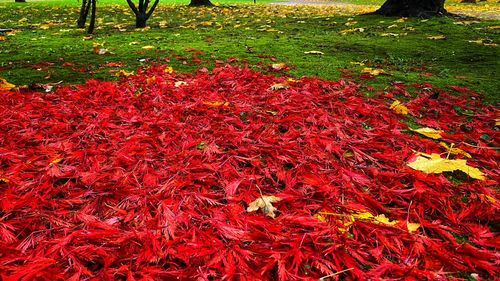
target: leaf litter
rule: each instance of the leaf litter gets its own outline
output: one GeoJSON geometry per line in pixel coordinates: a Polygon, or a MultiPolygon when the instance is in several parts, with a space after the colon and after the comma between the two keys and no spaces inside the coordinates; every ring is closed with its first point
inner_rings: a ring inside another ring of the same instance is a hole
{"type": "Polygon", "coordinates": [[[340,277],[344,280],[377,280],[384,279],[441,280],[466,272],[489,279],[498,273],[498,234],[493,226],[498,223],[499,195],[497,190],[499,174],[497,147],[499,140],[495,121],[499,115],[498,108],[482,105],[478,95],[462,87],[460,96],[451,95],[428,84],[416,85],[416,96],[410,100],[387,107],[400,93],[409,96],[402,85],[367,98],[359,85],[348,81],[329,81],[305,77],[299,80],[273,76],[234,66],[217,67],[212,72],[202,68],[194,74],[175,73],[169,66],[155,65],[112,82],[89,80],[85,85],[63,86],[47,93],[4,86],[0,94],[0,280],[51,280],[110,279],[153,280],[177,278],[183,280],[314,280],[340,277]],[[448,167],[437,174],[413,169],[407,165],[415,159],[415,150],[427,161],[460,161],[460,168],[480,169],[482,180],[467,177],[452,183],[448,167]],[[408,132],[408,127],[400,118],[410,118],[420,126],[446,131],[438,141],[408,132]],[[438,142],[443,142],[466,148],[471,158],[459,160],[465,156],[438,142]],[[473,116],[460,115],[456,107],[479,112],[473,116]],[[290,85],[277,91],[268,91],[275,84],[290,85]]]}

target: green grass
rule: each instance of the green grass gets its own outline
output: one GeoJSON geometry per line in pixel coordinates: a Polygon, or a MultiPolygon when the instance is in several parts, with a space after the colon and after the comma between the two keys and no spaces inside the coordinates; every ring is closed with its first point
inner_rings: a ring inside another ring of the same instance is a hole
{"type": "MultiPolygon", "coordinates": [[[[134,69],[152,62],[168,63],[179,71],[190,71],[202,67],[212,67],[214,61],[237,57],[240,63],[247,63],[265,72],[273,62],[287,62],[290,67],[289,74],[295,76],[318,76],[328,79],[338,79],[345,73],[363,84],[383,89],[395,80],[410,84],[427,82],[440,87],[451,85],[466,86],[485,94],[488,102],[495,103],[499,101],[499,47],[469,42],[481,39],[488,44],[499,44],[499,30],[491,27],[500,25],[500,20],[467,21],[441,18],[427,20],[411,19],[400,21],[396,18],[354,15],[336,8],[292,7],[257,5],[227,5],[251,1],[213,1],[222,4],[213,8],[189,8],[184,5],[190,1],[179,1],[182,5],[161,4],[149,22],[150,30],[135,30],[133,26],[134,18],[123,0],[98,0],[98,28],[92,40],[83,40],[84,32],[74,27],[78,14],[78,0],[64,1],[69,6],[61,7],[62,0],[43,1],[21,4],[0,0],[0,28],[9,27],[20,31],[0,43],[0,76],[15,84],[46,83],[51,82],[80,83],[89,78],[115,79],[112,69],[134,69]],[[368,80],[359,79],[362,67],[382,68],[388,73],[368,80]],[[110,53],[98,56],[92,52],[92,43],[101,43],[110,53]],[[120,68],[105,67],[108,62],[123,62],[124,66],[120,68]],[[306,55],[303,51],[320,50],[324,55],[306,55]],[[429,40],[427,36],[445,35],[445,40],[429,40]],[[341,32],[352,28],[363,28],[364,32],[341,32]],[[193,55],[201,59],[201,63],[192,63],[193,55]],[[154,46],[154,50],[145,50],[142,46],[154,46]],[[363,62],[364,67],[351,62],[363,62]]],[[[359,13],[375,8],[360,6],[359,13]]]]}

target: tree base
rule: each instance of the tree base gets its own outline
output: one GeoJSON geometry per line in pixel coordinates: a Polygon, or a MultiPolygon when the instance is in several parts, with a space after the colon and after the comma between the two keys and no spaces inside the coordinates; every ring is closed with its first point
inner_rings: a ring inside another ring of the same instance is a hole
{"type": "Polygon", "coordinates": [[[191,7],[206,6],[214,6],[213,3],[212,4],[210,0],[191,0],[189,5],[187,5],[191,7]]]}
{"type": "Polygon", "coordinates": [[[424,18],[436,16],[444,16],[448,14],[444,7],[444,0],[424,0],[420,1],[408,0],[388,0],[377,10],[372,14],[387,16],[412,17],[422,17],[424,18]]]}

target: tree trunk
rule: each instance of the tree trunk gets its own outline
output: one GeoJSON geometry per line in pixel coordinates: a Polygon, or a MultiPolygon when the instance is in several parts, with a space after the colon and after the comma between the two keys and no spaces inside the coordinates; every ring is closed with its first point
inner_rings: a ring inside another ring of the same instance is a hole
{"type": "Polygon", "coordinates": [[[94,30],[95,26],[96,12],[96,0],[87,0],[91,2],[91,16],[88,29],[87,32],[88,34],[92,34],[94,30]]]}
{"type": "Polygon", "coordinates": [[[20,3],[24,3],[27,1],[25,0],[15,0],[15,2],[20,3]]]}
{"type": "Polygon", "coordinates": [[[213,6],[213,5],[210,0],[191,0],[189,6],[213,6]]]}
{"type": "Polygon", "coordinates": [[[129,6],[135,15],[136,17],[136,28],[142,28],[146,27],[146,23],[147,21],[153,13],[157,6],[159,2],[159,0],[155,0],[155,1],[149,10],[148,9],[149,3],[150,5],[150,0],[139,0],[138,6],[135,5],[132,1],[133,0],[127,0],[127,2],[129,6]]]}
{"type": "Polygon", "coordinates": [[[448,14],[444,7],[444,0],[386,0],[386,2],[373,14],[377,14],[387,16],[419,17],[423,17],[440,16],[448,14]]]}
{"type": "Polygon", "coordinates": [[[77,22],[77,28],[84,28],[88,14],[89,10],[90,10],[91,2],[90,0],[82,0],[82,4],[80,9],[79,18],[77,22]]]}

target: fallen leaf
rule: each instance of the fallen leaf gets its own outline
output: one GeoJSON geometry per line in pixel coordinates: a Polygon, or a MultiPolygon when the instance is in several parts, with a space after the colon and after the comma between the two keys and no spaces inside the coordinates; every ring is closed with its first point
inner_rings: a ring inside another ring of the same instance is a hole
{"type": "Polygon", "coordinates": [[[427,39],[434,40],[442,40],[446,39],[446,36],[442,35],[439,35],[435,36],[428,36],[427,39]]]}
{"type": "Polygon", "coordinates": [[[8,82],[6,80],[2,78],[0,78],[0,90],[4,90],[8,91],[14,89],[16,86],[15,85],[8,82]]]}
{"type": "Polygon", "coordinates": [[[143,46],[142,49],[148,50],[152,50],[157,48],[155,46],[147,45],[148,46],[143,46]]]}
{"type": "Polygon", "coordinates": [[[164,73],[172,74],[174,71],[175,70],[171,67],[167,67],[164,69],[164,73]]]}
{"type": "Polygon", "coordinates": [[[188,83],[184,81],[176,81],[174,84],[175,87],[179,87],[181,86],[188,85],[188,83]]]}
{"type": "Polygon", "coordinates": [[[284,69],[288,66],[287,65],[286,63],[273,63],[275,64],[271,64],[271,68],[274,70],[279,71],[284,69]]]}
{"type": "Polygon", "coordinates": [[[461,159],[457,159],[453,160],[443,158],[438,154],[427,154],[418,152],[415,160],[408,163],[408,166],[416,170],[418,170],[428,174],[434,173],[435,174],[446,172],[451,172],[459,170],[467,174],[472,178],[481,180],[485,179],[484,175],[479,169],[467,165],[466,160],[461,159]]]}
{"type": "Polygon", "coordinates": [[[6,39],[6,37],[4,36],[0,36],[0,41],[5,41],[6,39]]]}
{"type": "Polygon", "coordinates": [[[401,103],[400,101],[396,100],[390,105],[390,109],[392,109],[395,113],[403,115],[408,115],[409,111],[407,107],[402,104],[401,103]]]}
{"type": "Polygon", "coordinates": [[[366,67],[361,70],[361,73],[369,74],[375,76],[377,76],[381,74],[385,74],[385,71],[382,69],[375,69],[367,67],[366,67]]]}
{"type": "Polygon", "coordinates": [[[287,89],[290,87],[286,84],[282,83],[275,83],[277,84],[274,84],[268,89],[272,90],[276,90],[287,89]]]}
{"type": "Polygon", "coordinates": [[[277,210],[272,204],[272,203],[279,202],[281,199],[277,197],[273,196],[263,195],[250,203],[247,209],[247,212],[252,212],[261,209],[263,213],[272,218],[275,218],[275,211],[277,210]]]}
{"type": "Polygon", "coordinates": [[[427,127],[416,129],[414,129],[408,128],[412,131],[428,137],[434,139],[439,139],[443,136],[441,135],[445,132],[442,130],[437,130],[432,128],[427,127]]]}
{"type": "Polygon", "coordinates": [[[223,106],[225,107],[229,106],[230,103],[226,101],[216,101],[212,102],[203,102],[203,104],[208,106],[217,107],[223,106]]]}
{"type": "Polygon", "coordinates": [[[133,71],[128,72],[130,71],[122,70],[120,70],[114,74],[116,75],[114,76],[119,77],[127,77],[135,74],[134,73],[133,71]]]}
{"type": "Polygon", "coordinates": [[[472,158],[472,156],[468,153],[461,149],[452,146],[454,146],[453,144],[450,146],[443,142],[438,143],[448,151],[448,152],[453,155],[462,155],[467,158],[472,158]]]}
{"type": "Polygon", "coordinates": [[[324,55],[324,53],[320,51],[313,50],[311,51],[305,51],[304,54],[317,55],[324,55]]]}
{"type": "Polygon", "coordinates": [[[415,232],[418,228],[420,228],[421,225],[418,223],[412,223],[408,222],[406,223],[408,231],[411,233],[415,232]]]}

